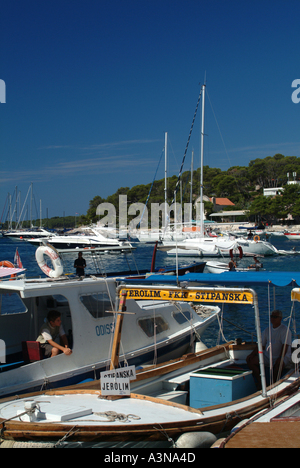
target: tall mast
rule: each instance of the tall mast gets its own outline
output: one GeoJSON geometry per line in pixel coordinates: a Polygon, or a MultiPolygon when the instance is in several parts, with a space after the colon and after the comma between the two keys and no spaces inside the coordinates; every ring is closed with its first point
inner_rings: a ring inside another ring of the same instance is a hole
{"type": "Polygon", "coordinates": [[[202,85],[202,114],[201,135],[201,150],[200,171],[200,230],[201,234],[200,234],[203,238],[204,234],[204,219],[203,198],[203,163],[204,141],[204,120],[205,98],[205,90],[206,84],[202,85]]]}
{"type": "Polygon", "coordinates": [[[192,223],[192,205],[193,199],[192,201],[193,185],[193,164],[194,154],[194,150],[192,151],[191,168],[191,173],[190,190],[190,223],[192,223]]]}
{"type": "Polygon", "coordinates": [[[30,187],[31,189],[30,209],[30,228],[32,228],[32,214],[33,198],[33,184],[32,182],[30,187]]]}
{"type": "Polygon", "coordinates": [[[165,211],[165,218],[164,223],[166,228],[168,216],[167,213],[167,132],[165,132],[165,184],[164,193],[165,211]]]}
{"type": "Polygon", "coordinates": [[[40,229],[42,226],[42,201],[40,198],[40,229]]]}

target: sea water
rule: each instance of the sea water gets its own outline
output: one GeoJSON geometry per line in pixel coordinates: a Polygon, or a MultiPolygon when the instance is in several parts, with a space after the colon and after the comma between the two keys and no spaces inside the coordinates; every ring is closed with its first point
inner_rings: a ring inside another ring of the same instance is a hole
{"type": "MultiPolygon", "coordinates": [[[[231,304],[222,306],[222,335],[220,331],[219,323],[215,322],[206,331],[202,338],[204,343],[208,346],[213,346],[222,342],[238,338],[256,341],[256,335],[254,315],[254,310],[252,306],[231,304]]],[[[96,260],[87,254],[83,254],[87,264],[86,273],[91,274],[99,272],[106,273],[111,272],[132,271],[150,269],[154,245],[138,243],[134,245],[135,249],[133,254],[117,253],[105,253],[97,256],[96,260]]],[[[270,312],[275,308],[282,310],[284,319],[283,323],[287,324],[292,308],[292,303],[290,299],[291,286],[279,287],[260,286],[255,288],[258,295],[258,301],[262,331],[268,325],[270,312]]],[[[15,253],[17,248],[28,277],[46,277],[38,265],[35,258],[36,247],[24,240],[12,240],[3,236],[0,240],[0,261],[5,260],[14,262],[15,253]]],[[[289,251],[295,248],[299,254],[271,256],[260,259],[263,264],[263,268],[268,271],[286,271],[295,272],[300,270],[300,240],[289,240],[282,236],[275,236],[268,239],[277,249],[289,251]]],[[[75,274],[74,262],[77,257],[77,252],[67,254],[63,254],[64,273],[75,274]]],[[[158,251],[156,255],[156,267],[170,266],[175,264],[175,257],[170,257],[164,252],[158,251]]],[[[295,303],[295,314],[296,320],[292,330],[293,340],[300,331],[300,303],[295,303]]],[[[213,259],[193,257],[179,259],[179,265],[189,264],[194,261],[199,262],[213,259]]],[[[252,257],[246,257],[237,263],[241,266],[247,266],[253,262],[252,257]]],[[[228,261],[228,258],[223,260],[228,261]]]]}

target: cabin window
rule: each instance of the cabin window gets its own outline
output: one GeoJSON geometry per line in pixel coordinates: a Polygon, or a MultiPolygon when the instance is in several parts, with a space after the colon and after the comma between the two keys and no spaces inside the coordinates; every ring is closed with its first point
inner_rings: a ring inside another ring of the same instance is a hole
{"type": "Polygon", "coordinates": [[[12,292],[6,292],[8,293],[4,293],[0,294],[0,315],[9,315],[25,313],[27,312],[27,309],[25,305],[22,301],[18,293],[12,292]]]}
{"type": "Polygon", "coordinates": [[[177,323],[181,325],[184,323],[192,321],[193,315],[191,311],[179,311],[173,313],[173,317],[177,322],[177,323]]]}
{"type": "Polygon", "coordinates": [[[100,293],[89,294],[80,296],[80,300],[85,307],[94,318],[99,318],[103,317],[105,318],[114,314],[109,313],[105,311],[113,311],[113,304],[112,304],[108,294],[105,292],[98,292],[100,293]]]}
{"type": "Polygon", "coordinates": [[[153,337],[155,333],[157,335],[162,332],[169,329],[168,323],[165,321],[163,317],[155,317],[150,318],[145,318],[138,320],[138,324],[140,327],[148,337],[153,337]],[[154,328],[156,325],[156,329],[154,328]]]}

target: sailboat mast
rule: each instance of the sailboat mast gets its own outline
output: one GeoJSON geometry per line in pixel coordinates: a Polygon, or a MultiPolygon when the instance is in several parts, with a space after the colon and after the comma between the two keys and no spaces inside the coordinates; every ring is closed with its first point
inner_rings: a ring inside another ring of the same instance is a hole
{"type": "Polygon", "coordinates": [[[165,184],[164,193],[165,211],[165,221],[164,219],[165,229],[166,227],[168,217],[167,210],[167,143],[168,135],[166,131],[165,133],[165,184]]]}
{"type": "Polygon", "coordinates": [[[42,201],[40,198],[40,228],[42,228],[42,201]]]}
{"type": "Polygon", "coordinates": [[[32,228],[33,227],[32,222],[32,215],[33,199],[33,184],[32,182],[30,188],[31,192],[30,207],[30,228],[32,228]]]}
{"type": "Polygon", "coordinates": [[[190,190],[190,220],[189,220],[192,226],[192,206],[193,198],[192,200],[193,188],[193,164],[194,154],[194,150],[192,151],[191,168],[191,173],[190,190]]]}
{"type": "Polygon", "coordinates": [[[200,226],[201,234],[200,234],[203,238],[204,234],[204,217],[203,196],[203,164],[204,142],[204,121],[205,99],[205,88],[206,84],[202,85],[202,113],[201,134],[201,149],[200,170],[200,226]]]}

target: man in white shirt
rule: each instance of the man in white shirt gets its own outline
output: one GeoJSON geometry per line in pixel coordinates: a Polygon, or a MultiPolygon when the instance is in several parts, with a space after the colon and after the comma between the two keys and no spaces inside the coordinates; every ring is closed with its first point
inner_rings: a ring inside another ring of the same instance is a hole
{"type": "Polygon", "coordinates": [[[45,357],[53,357],[57,355],[62,352],[66,355],[71,355],[72,353],[71,349],[68,346],[68,341],[64,330],[62,326],[61,314],[57,311],[53,310],[48,313],[47,317],[47,321],[41,328],[40,333],[36,341],[39,341],[43,350],[45,357]],[[60,341],[60,344],[57,342],[59,337],[60,341]]]}
{"type": "MultiPolygon", "coordinates": [[[[291,349],[292,339],[290,330],[282,323],[282,312],[279,310],[273,310],[270,317],[271,321],[270,327],[266,328],[262,334],[262,343],[264,355],[264,362],[267,367],[273,368],[274,381],[280,380],[282,369],[290,365],[291,361],[291,349]]],[[[252,370],[254,379],[258,382],[258,386],[260,389],[260,372],[258,352],[257,346],[254,351],[247,357],[247,361],[248,367],[252,370]]]]}

